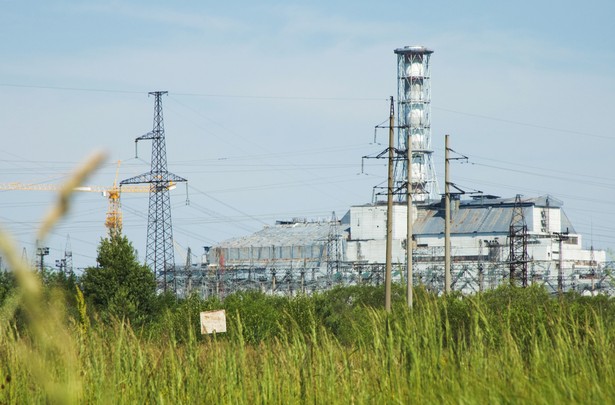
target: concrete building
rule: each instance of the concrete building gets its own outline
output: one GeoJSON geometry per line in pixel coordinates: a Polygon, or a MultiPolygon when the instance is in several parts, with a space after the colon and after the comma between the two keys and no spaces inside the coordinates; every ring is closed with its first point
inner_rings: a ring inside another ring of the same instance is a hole
{"type": "MultiPolygon", "coordinates": [[[[509,235],[515,202],[514,198],[505,199],[492,196],[484,196],[452,203],[451,224],[451,253],[453,282],[464,280],[456,289],[480,290],[498,285],[508,278],[510,247],[509,235]]],[[[528,277],[532,280],[556,285],[561,266],[561,273],[568,288],[592,282],[606,262],[606,252],[584,248],[581,234],[577,233],[562,208],[563,202],[550,196],[522,199],[520,205],[527,228],[528,277]]],[[[437,202],[413,206],[413,268],[420,281],[431,282],[436,289],[443,282],[444,260],[444,204],[437,202]]],[[[386,204],[352,206],[349,215],[351,224],[347,260],[351,262],[385,263],[386,223],[386,204]]],[[[399,264],[405,264],[406,228],[406,204],[394,204],[392,262],[399,264]]]]}
{"type": "MultiPolygon", "coordinates": [[[[274,293],[325,289],[337,284],[378,284],[383,282],[386,246],[386,203],[352,206],[342,220],[309,221],[297,219],[280,221],[251,235],[224,241],[210,249],[208,255],[208,282],[210,293],[218,293],[223,284],[228,292],[239,289],[255,288],[274,293]]],[[[612,288],[604,276],[606,251],[583,248],[582,235],[578,234],[563,210],[563,202],[550,196],[520,199],[483,196],[467,200],[453,201],[451,220],[451,257],[452,289],[470,293],[496,287],[510,279],[510,229],[514,209],[522,211],[527,231],[527,283],[540,283],[557,292],[560,281],[564,290],[591,291],[605,291],[612,288]]],[[[413,264],[415,285],[422,284],[436,291],[443,290],[444,274],[444,206],[440,201],[413,206],[413,264]]],[[[405,271],[406,243],[406,203],[397,203],[393,205],[392,256],[394,281],[402,281],[405,271]]]]}

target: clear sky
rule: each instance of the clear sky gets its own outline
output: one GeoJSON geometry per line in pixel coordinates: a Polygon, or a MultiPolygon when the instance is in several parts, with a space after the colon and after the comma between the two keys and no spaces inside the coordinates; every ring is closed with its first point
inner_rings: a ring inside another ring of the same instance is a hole
{"type": "MultiPolygon", "coordinates": [[[[374,126],[388,119],[388,97],[396,94],[396,61],[393,49],[407,45],[432,47],[432,141],[437,174],[442,185],[444,134],[450,134],[451,148],[469,157],[469,163],[453,163],[451,179],[462,188],[508,197],[550,194],[563,201],[565,210],[588,247],[615,248],[614,112],[615,108],[615,4],[611,1],[464,1],[338,1],[334,2],[258,1],[36,1],[0,0],[0,182],[61,183],[75,166],[94,150],[107,150],[110,159],[89,184],[112,186],[117,160],[122,160],[119,180],[149,171],[150,143],[141,142],[135,159],[134,139],[152,129],[153,103],[148,91],[170,91],[163,101],[169,171],[189,179],[189,206],[182,185],[172,192],[173,226],[177,245],[176,262],[182,263],[187,246],[199,254],[204,245],[253,232],[278,219],[341,217],[351,205],[369,203],[373,187],[386,180],[385,162],[369,161],[361,174],[361,157],[382,150],[384,145],[374,144],[374,126]]],[[[108,202],[98,194],[80,193],[71,214],[60,223],[46,244],[51,249],[48,263],[61,258],[69,235],[77,268],[95,264],[97,242],[107,233],[103,225],[108,202]]],[[[32,258],[35,231],[54,195],[48,192],[5,191],[0,202],[0,224],[11,231],[32,258]]],[[[148,195],[123,194],[124,231],[144,257],[148,195]]],[[[386,133],[380,133],[377,142],[386,142],[386,133]]]]}

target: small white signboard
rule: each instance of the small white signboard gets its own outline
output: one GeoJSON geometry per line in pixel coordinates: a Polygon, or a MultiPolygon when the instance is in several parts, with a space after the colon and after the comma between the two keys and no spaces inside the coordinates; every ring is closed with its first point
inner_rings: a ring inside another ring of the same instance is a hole
{"type": "Polygon", "coordinates": [[[214,311],[200,312],[201,330],[201,334],[210,334],[215,332],[217,334],[226,332],[226,321],[225,310],[218,310],[214,311]]]}

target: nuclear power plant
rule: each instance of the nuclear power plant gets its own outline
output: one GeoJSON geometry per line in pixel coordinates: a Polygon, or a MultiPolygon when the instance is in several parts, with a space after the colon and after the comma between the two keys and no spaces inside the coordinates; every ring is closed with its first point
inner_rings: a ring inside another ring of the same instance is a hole
{"type": "MultiPolygon", "coordinates": [[[[615,285],[610,276],[615,269],[614,262],[607,262],[606,252],[583,244],[583,239],[565,213],[563,201],[549,194],[529,196],[499,196],[482,193],[465,193],[450,181],[449,162],[459,158],[449,157],[448,134],[445,138],[444,191],[439,188],[433,159],[431,117],[431,61],[434,51],[422,46],[408,46],[393,50],[396,59],[397,99],[391,98],[388,126],[375,126],[389,131],[389,146],[384,152],[363,158],[388,159],[388,180],[386,192],[376,192],[381,186],[374,186],[373,200],[348,207],[339,218],[334,211],[326,219],[283,218],[255,233],[222,241],[212,246],[204,246],[200,262],[192,263],[190,247],[184,264],[175,264],[169,190],[188,180],[168,171],[162,105],[163,91],[154,92],[154,123],[152,131],[135,139],[135,143],[146,140],[152,140],[150,171],[124,180],[110,188],[80,187],[77,191],[104,191],[109,197],[110,205],[106,223],[110,235],[121,233],[122,225],[119,198],[120,192],[149,192],[146,262],[155,274],[159,292],[172,292],[180,296],[194,295],[222,297],[239,290],[258,290],[270,294],[308,294],[340,285],[381,285],[386,280],[425,288],[436,293],[455,291],[471,294],[511,283],[524,287],[536,284],[542,285],[554,294],[575,291],[586,295],[615,294],[615,285]]],[[[10,190],[55,190],[57,186],[11,183],[0,188],[10,190]]],[[[72,271],[72,253],[67,242],[65,257],[60,263],[62,271],[72,271]]],[[[44,259],[50,249],[42,247],[37,250],[37,266],[44,269],[44,259]]]]}
{"type": "Polygon", "coordinates": [[[196,291],[203,296],[222,296],[239,290],[254,289],[273,294],[310,293],[338,285],[378,285],[384,283],[386,261],[391,261],[393,282],[403,282],[408,273],[410,252],[413,284],[435,292],[444,292],[446,284],[445,270],[450,272],[449,289],[471,294],[512,282],[522,286],[541,284],[553,293],[575,291],[588,295],[615,293],[615,289],[608,274],[613,270],[613,263],[606,262],[606,251],[583,248],[582,239],[564,212],[564,202],[550,195],[503,197],[477,193],[468,198],[461,198],[463,193],[440,192],[436,178],[431,141],[431,57],[434,51],[422,46],[408,46],[394,50],[397,59],[396,144],[387,151],[395,153],[391,193],[395,196],[391,214],[390,259],[386,258],[388,204],[380,199],[383,194],[375,193],[371,203],[352,206],[339,220],[334,212],[328,219],[310,220],[301,218],[283,219],[251,235],[230,239],[205,248],[202,262],[175,269],[177,293],[181,295],[196,291]],[[450,240],[449,265],[446,264],[446,235],[450,240]],[[412,237],[408,240],[408,224],[412,224],[412,237]],[[445,223],[448,218],[450,223],[445,233],[445,223]]]}

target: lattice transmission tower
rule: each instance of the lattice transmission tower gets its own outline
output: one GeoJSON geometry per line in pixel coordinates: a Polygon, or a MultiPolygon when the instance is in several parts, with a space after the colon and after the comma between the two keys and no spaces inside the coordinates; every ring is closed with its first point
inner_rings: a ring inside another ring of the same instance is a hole
{"type": "Polygon", "coordinates": [[[334,211],[329,224],[329,230],[326,245],[327,275],[327,283],[331,285],[334,274],[338,274],[340,270],[343,254],[341,242],[340,222],[337,217],[334,211]]]}
{"type": "Polygon", "coordinates": [[[509,245],[510,243],[509,258],[510,282],[514,283],[520,280],[523,287],[527,287],[528,283],[527,275],[527,271],[529,259],[528,252],[528,230],[524,214],[520,195],[516,195],[509,231],[509,245]]]}
{"type": "Polygon", "coordinates": [[[142,184],[146,183],[150,185],[146,255],[145,262],[151,268],[156,277],[158,289],[166,292],[171,281],[171,287],[176,287],[174,268],[174,256],[170,198],[169,190],[175,183],[188,181],[187,180],[168,171],[167,164],[165,137],[162,108],[162,96],[168,93],[167,91],[158,91],[148,93],[155,96],[153,130],[146,134],[135,139],[135,149],[139,140],[152,140],[151,168],[149,172],[121,181],[120,186],[130,184],[142,184]]]}

